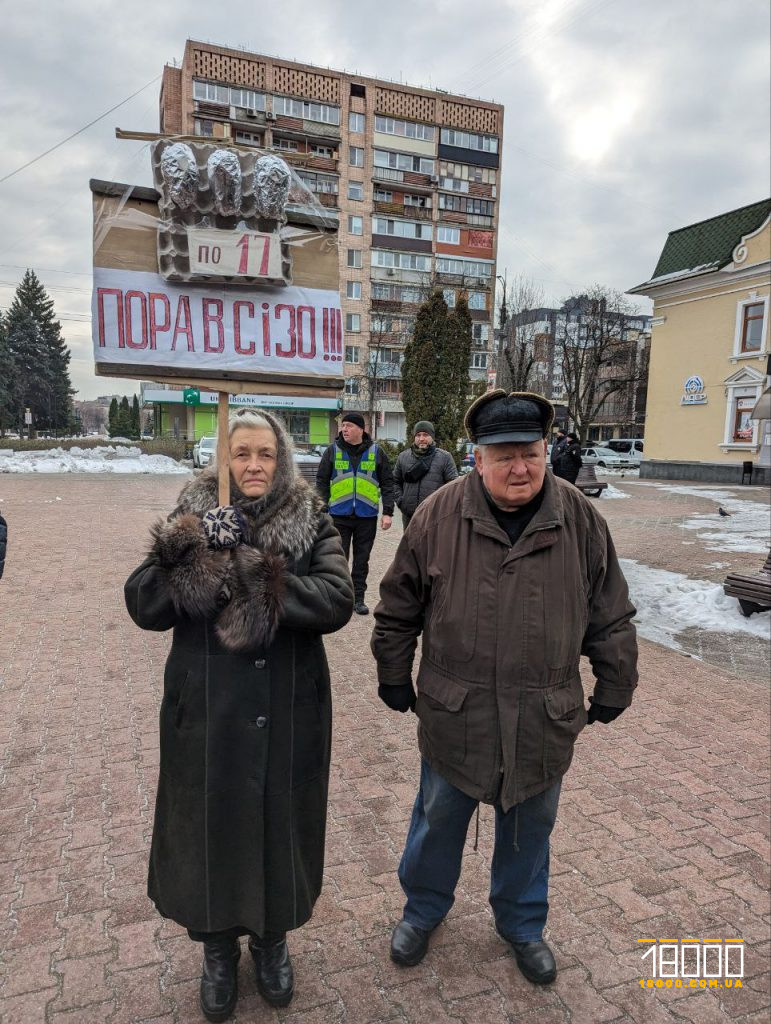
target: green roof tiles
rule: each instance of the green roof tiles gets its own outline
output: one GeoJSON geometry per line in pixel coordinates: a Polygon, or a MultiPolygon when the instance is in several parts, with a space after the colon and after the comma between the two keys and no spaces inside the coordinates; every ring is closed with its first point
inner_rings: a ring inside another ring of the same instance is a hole
{"type": "Polygon", "coordinates": [[[767,199],[683,228],[670,232],[653,274],[652,280],[671,275],[716,269],[731,262],[733,250],[743,237],[757,229],[771,213],[771,199],[767,199]]]}

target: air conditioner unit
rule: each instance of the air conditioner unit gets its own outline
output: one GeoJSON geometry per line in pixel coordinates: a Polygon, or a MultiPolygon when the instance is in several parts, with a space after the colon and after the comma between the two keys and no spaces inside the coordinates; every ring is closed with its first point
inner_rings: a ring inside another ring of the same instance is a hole
{"type": "Polygon", "coordinates": [[[388,268],[387,271],[387,276],[395,276],[395,269],[393,268],[388,268]]]}
{"type": "Polygon", "coordinates": [[[272,111],[267,111],[265,115],[266,119],[267,120],[271,121],[275,121],[277,117],[276,113],[272,111]]]}
{"type": "Polygon", "coordinates": [[[256,110],[248,109],[247,109],[246,113],[246,117],[252,119],[254,119],[258,117],[258,113],[256,110]]]}
{"type": "Polygon", "coordinates": [[[438,184],[439,182],[439,176],[435,175],[430,175],[430,180],[432,184],[438,184]]]}

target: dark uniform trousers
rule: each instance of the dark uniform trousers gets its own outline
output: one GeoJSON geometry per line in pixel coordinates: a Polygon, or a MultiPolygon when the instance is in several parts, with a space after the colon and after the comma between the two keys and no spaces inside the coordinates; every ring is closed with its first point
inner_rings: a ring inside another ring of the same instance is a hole
{"type": "Polygon", "coordinates": [[[341,538],[346,561],[349,557],[351,544],[353,541],[353,558],[351,573],[356,600],[363,599],[365,595],[370,555],[376,536],[378,520],[377,516],[364,517],[350,516],[332,516],[333,522],[341,538]]]}

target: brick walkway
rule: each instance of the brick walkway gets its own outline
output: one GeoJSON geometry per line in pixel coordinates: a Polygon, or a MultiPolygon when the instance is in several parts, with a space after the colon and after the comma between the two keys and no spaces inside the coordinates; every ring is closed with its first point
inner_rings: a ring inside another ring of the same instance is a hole
{"type": "MultiPolygon", "coordinates": [[[[291,937],[298,993],[287,1011],[268,1011],[255,992],[247,957],[243,957],[237,1021],[303,1024],[473,1024],[593,1022],[766,1022],[768,1018],[768,691],[751,681],[644,641],[637,703],[616,725],[585,730],[566,781],[553,846],[550,933],[561,971],[555,985],[542,990],[524,982],[492,926],[487,900],[492,824],[491,808],[482,808],[479,852],[468,846],[456,906],[434,937],[428,959],[411,971],[397,970],[387,958],[388,937],[403,904],[395,873],[418,777],[414,717],[389,714],[375,699],[374,671],[367,648],[372,619],[357,618],[330,643],[336,714],[326,881],[313,921],[291,937]],[[745,977],[742,989],[642,989],[636,979],[649,977],[637,938],[745,939],[745,977]]],[[[146,863],[157,766],[157,705],[168,636],[142,633],[132,625],[123,608],[122,583],[145,549],[149,521],[172,506],[179,478],[0,477],[0,498],[12,532],[9,556],[0,590],[0,819],[0,946],[3,950],[2,1024],[195,1023],[199,951],[176,926],[158,918],[145,896],[146,863]]],[[[634,500],[603,503],[622,554],[709,579],[700,568],[716,556],[683,546],[676,521],[701,501],[627,485],[634,500]]],[[[372,579],[381,575],[399,538],[397,530],[379,537],[372,579]]],[[[759,556],[733,556],[753,568],[759,556]]]]}

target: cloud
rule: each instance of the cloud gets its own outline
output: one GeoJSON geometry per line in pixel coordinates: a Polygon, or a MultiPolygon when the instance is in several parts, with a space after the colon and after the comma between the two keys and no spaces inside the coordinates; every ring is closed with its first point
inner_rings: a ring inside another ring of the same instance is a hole
{"type": "MultiPolygon", "coordinates": [[[[273,7],[229,0],[204,8],[180,2],[123,4],[113,0],[72,0],[40,10],[18,6],[5,14],[0,49],[0,117],[5,128],[0,177],[68,135],[158,75],[166,62],[181,58],[187,36],[396,80],[483,96],[506,104],[498,271],[535,277],[553,302],[595,281],[623,290],[649,277],[669,230],[768,195],[768,68],[765,0],[745,0],[741,5],[705,0],[696,12],[690,0],[501,0],[439,0],[431,5],[398,0],[389,3],[291,0],[273,7]]],[[[35,267],[54,299],[73,352],[72,377],[83,398],[128,387],[93,375],[89,324],[91,247],[90,176],[148,185],[151,179],[147,147],[114,138],[114,128],[155,129],[159,121],[157,82],[119,110],[0,187],[0,308],[8,304],[25,267],[35,267]]]]}

